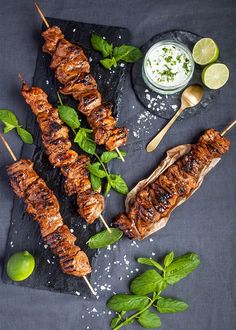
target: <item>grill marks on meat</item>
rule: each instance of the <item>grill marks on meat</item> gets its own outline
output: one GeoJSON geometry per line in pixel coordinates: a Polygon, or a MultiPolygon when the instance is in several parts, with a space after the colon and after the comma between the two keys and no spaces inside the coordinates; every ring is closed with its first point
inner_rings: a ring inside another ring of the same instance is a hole
{"type": "Polygon", "coordinates": [[[115,225],[119,227],[129,238],[133,238],[142,239],[149,233],[153,225],[165,217],[169,215],[172,210],[177,204],[180,198],[189,196],[192,191],[197,187],[199,178],[204,168],[210,165],[211,161],[215,158],[219,158],[223,154],[229,149],[230,143],[228,139],[221,136],[219,132],[213,129],[208,129],[200,138],[196,144],[192,146],[191,150],[186,154],[181,157],[173,164],[164,171],[155,181],[151,183],[142,190],[138,192],[128,213],[118,215],[115,221],[115,225]]]}
{"type": "Polygon", "coordinates": [[[59,209],[58,201],[56,197],[46,184],[37,174],[33,169],[33,163],[28,160],[21,160],[7,167],[10,183],[16,195],[24,200],[27,206],[27,211],[39,225],[42,237],[44,238],[45,243],[49,245],[53,254],[57,255],[59,258],[60,265],[64,273],[80,277],[87,275],[92,271],[87,256],[79,247],[75,245],[76,237],[72,234],[67,226],[63,222],[59,209]]]}
{"type": "Polygon", "coordinates": [[[77,194],[78,209],[81,215],[87,222],[92,223],[100,216],[104,208],[104,197],[97,193],[95,196],[91,189],[91,184],[87,167],[90,161],[88,156],[82,155],[78,155],[78,153],[71,149],[71,143],[69,139],[69,130],[61,120],[57,109],[53,108],[47,99],[47,95],[42,89],[35,87],[30,88],[25,84],[22,85],[22,94],[36,116],[42,133],[42,141],[50,162],[56,167],[59,167],[62,173],[66,178],[64,187],[67,194],[69,195],[77,194]],[[89,199],[90,203],[85,202],[89,199]]]}
{"type": "Polygon", "coordinates": [[[102,102],[101,95],[97,89],[96,81],[90,72],[90,65],[88,60],[81,47],[80,47],[65,40],[63,35],[59,27],[51,27],[42,33],[45,43],[42,50],[52,55],[52,60],[50,66],[55,72],[55,76],[60,83],[64,85],[60,90],[62,94],[70,94],[79,102],[78,107],[79,111],[86,115],[89,124],[94,130],[95,140],[97,144],[105,144],[106,150],[113,150],[126,143],[128,132],[126,128],[115,128],[116,124],[116,121],[112,114],[111,110],[107,111],[107,107],[102,102]]]}

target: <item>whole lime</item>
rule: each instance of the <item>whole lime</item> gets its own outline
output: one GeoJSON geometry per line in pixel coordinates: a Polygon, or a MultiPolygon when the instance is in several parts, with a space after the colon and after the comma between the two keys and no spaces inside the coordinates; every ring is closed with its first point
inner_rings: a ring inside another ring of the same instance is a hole
{"type": "Polygon", "coordinates": [[[33,256],[27,251],[22,251],[24,252],[18,252],[12,255],[9,259],[7,263],[7,274],[11,280],[16,281],[22,281],[29,277],[32,273],[34,269],[35,265],[35,260],[33,256]]]}

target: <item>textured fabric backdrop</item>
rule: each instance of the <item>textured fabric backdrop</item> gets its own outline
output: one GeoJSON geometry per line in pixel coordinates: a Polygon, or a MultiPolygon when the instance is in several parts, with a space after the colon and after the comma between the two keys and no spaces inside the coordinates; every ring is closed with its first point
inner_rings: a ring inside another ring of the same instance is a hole
{"type": "MultiPolygon", "coordinates": [[[[189,277],[170,289],[168,293],[188,302],[191,307],[185,313],[162,316],[163,330],[175,329],[182,330],[234,330],[236,326],[236,284],[235,279],[236,260],[235,256],[236,240],[236,203],[236,172],[235,168],[236,154],[236,129],[230,132],[232,143],[231,151],[223,157],[222,161],[207,177],[202,187],[187,203],[176,210],[166,228],[145,241],[135,244],[125,239],[118,243],[110,250],[102,249],[94,266],[97,270],[92,277],[92,281],[99,294],[98,300],[6,285],[0,282],[0,330],[28,329],[39,330],[108,330],[111,317],[105,305],[106,300],[115,292],[126,292],[129,280],[143,268],[135,262],[135,258],[141,256],[161,257],[170,250],[174,250],[179,255],[193,250],[200,255],[202,262],[200,267],[189,277]]],[[[236,35],[235,31],[236,11],[236,2],[219,0],[151,1],[100,1],[57,0],[45,1],[41,0],[40,5],[47,16],[86,22],[128,27],[132,34],[132,42],[139,46],[155,34],[170,29],[185,29],[201,35],[210,36],[219,43],[223,60],[229,66],[231,74],[229,82],[222,90],[216,101],[208,108],[206,112],[185,121],[179,121],[169,133],[156,152],[148,155],[144,150],[144,146],[153,134],[166,122],[162,119],[150,117],[138,102],[131,88],[130,79],[127,78],[122,113],[118,121],[128,123],[130,130],[130,141],[138,142],[127,146],[128,154],[125,165],[117,163],[113,166],[124,176],[131,188],[138,180],[147,176],[162,158],[165,150],[175,145],[194,141],[205,128],[212,127],[220,130],[235,117],[236,63],[236,35]]],[[[17,77],[18,71],[22,73],[27,81],[31,81],[34,71],[39,39],[38,31],[41,23],[31,0],[5,1],[0,0],[0,16],[1,20],[0,33],[0,66],[1,70],[0,91],[0,107],[11,109],[16,112],[22,123],[25,123],[29,110],[19,92],[20,84],[17,77]]],[[[9,226],[13,194],[8,184],[4,166],[12,161],[1,143],[0,148],[0,259],[4,256],[5,245],[9,226]]],[[[123,208],[123,198],[113,192],[108,199],[107,206],[110,219],[123,208]]],[[[15,132],[10,132],[7,138],[17,156],[21,155],[21,143],[15,132]]],[[[130,325],[129,329],[140,329],[138,325],[130,325]]]]}

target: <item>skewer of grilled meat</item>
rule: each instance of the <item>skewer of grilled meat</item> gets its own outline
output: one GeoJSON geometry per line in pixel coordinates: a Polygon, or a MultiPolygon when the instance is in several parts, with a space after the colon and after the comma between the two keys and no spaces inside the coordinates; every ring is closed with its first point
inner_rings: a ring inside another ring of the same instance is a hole
{"type": "Polygon", "coordinates": [[[47,186],[43,179],[40,178],[33,168],[33,163],[29,160],[20,160],[6,167],[9,178],[11,187],[17,196],[23,199],[27,206],[26,211],[39,224],[41,233],[45,243],[49,245],[53,253],[58,256],[62,271],[66,274],[79,277],[83,277],[91,272],[91,267],[87,255],[81,250],[79,246],[75,245],[76,238],[70,231],[67,225],[63,224],[63,220],[60,213],[58,200],[51,190],[47,186]]]}
{"type": "Polygon", "coordinates": [[[91,184],[87,167],[90,161],[89,157],[83,154],[79,155],[78,153],[71,149],[71,143],[69,139],[69,131],[66,125],[61,120],[57,109],[52,107],[52,106],[48,101],[48,96],[43,90],[37,87],[30,88],[24,83],[23,83],[21,92],[27,104],[29,104],[33,112],[36,116],[42,133],[42,142],[50,161],[55,167],[59,167],[62,173],[66,178],[64,187],[66,192],[69,196],[77,193],[77,199],[78,211],[83,218],[89,223],[93,223],[96,219],[100,217],[104,207],[104,197],[99,193],[92,191],[91,184]]]}
{"type": "Polygon", "coordinates": [[[138,192],[130,206],[128,214],[119,214],[115,220],[115,225],[121,229],[130,238],[134,238],[141,239],[148,235],[153,225],[170,214],[181,198],[189,196],[193,190],[197,187],[198,180],[204,168],[209,166],[213,159],[218,158],[229,149],[230,143],[228,139],[224,137],[217,131],[213,129],[208,129],[200,138],[197,143],[191,146],[191,150],[178,159],[175,163],[168,167],[157,179],[146,186],[138,192]]]}
{"type": "Polygon", "coordinates": [[[102,104],[102,98],[97,88],[97,84],[94,78],[90,72],[90,64],[82,48],[75,44],[73,44],[65,39],[63,34],[59,27],[55,26],[53,27],[49,27],[42,35],[45,40],[43,47],[43,51],[51,55],[52,57],[50,68],[55,71],[55,76],[60,83],[64,85],[60,90],[61,93],[66,94],[71,94],[75,100],[79,101],[78,110],[86,116],[89,124],[94,131],[95,140],[97,144],[105,144],[106,150],[114,150],[126,143],[128,131],[125,127],[116,127],[116,119],[112,116],[111,105],[102,104]]]}

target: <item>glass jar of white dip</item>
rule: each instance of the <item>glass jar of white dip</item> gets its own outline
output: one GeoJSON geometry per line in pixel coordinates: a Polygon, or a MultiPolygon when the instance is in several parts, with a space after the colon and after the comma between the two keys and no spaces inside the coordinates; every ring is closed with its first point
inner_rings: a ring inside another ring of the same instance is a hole
{"type": "Polygon", "coordinates": [[[183,89],[188,83],[193,76],[194,68],[194,61],[191,53],[189,49],[182,43],[171,40],[163,40],[153,45],[147,52],[144,59],[142,69],[142,74],[144,81],[149,88],[159,93],[164,94],[173,94],[183,89]]]}

